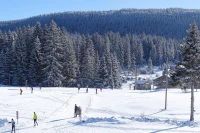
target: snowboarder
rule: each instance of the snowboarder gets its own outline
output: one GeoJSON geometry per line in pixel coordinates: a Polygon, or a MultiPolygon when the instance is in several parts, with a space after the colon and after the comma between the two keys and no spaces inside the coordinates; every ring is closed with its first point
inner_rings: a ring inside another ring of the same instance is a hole
{"type": "Polygon", "coordinates": [[[33,93],[33,86],[31,86],[31,93],[33,93]]]}
{"type": "Polygon", "coordinates": [[[88,84],[86,87],[86,93],[88,93],[88,84]]]}
{"type": "Polygon", "coordinates": [[[20,95],[22,95],[23,90],[20,88],[20,95]]]}
{"type": "Polygon", "coordinates": [[[78,89],[78,94],[80,89],[80,84],[77,85],[78,89]]]}
{"type": "Polygon", "coordinates": [[[38,84],[41,91],[41,88],[42,84],[40,83],[38,84]]]}
{"type": "Polygon", "coordinates": [[[12,132],[16,133],[15,132],[15,122],[12,118],[11,122],[8,122],[12,124],[12,129],[11,133],[14,133],[12,132]]]}
{"type": "Polygon", "coordinates": [[[36,123],[38,127],[37,118],[37,116],[35,112],[34,113],[33,119],[34,121],[34,126],[36,126],[36,123]]]}
{"type": "Polygon", "coordinates": [[[74,113],[74,117],[77,117],[77,114],[76,113],[78,108],[76,104],[75,103],[74,113]]]}

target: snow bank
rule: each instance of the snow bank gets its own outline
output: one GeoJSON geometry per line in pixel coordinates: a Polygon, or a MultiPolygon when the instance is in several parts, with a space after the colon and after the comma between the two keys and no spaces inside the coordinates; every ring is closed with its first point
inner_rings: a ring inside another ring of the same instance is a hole
{"type": "Polygon", "coordinates": [[[8,120],[6,119],[0,119],[0,127],[4,126],[6,122],[7,124],[8,122],[8,120]]]}

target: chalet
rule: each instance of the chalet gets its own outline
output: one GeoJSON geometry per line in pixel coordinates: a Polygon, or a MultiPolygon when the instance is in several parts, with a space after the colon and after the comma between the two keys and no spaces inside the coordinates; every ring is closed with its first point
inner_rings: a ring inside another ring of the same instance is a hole
{"type": "Polygon", "coordinates": [[[137,80],[135,84],[137,90],[150,90],[151,88],[151,82],[148,80],[137,80]]]}
{"type": "MultiPolygon", "coordinates": [[[[153,80],[153,85],[157,87],[158,88],[165,88],[166,86],[166,75],[164,75],[162,76],[157,78],[153,80]]],[[[166,87],[171,88],[172,88],[172,80],[169,76],[168,79],[168,86],[166,87]]]]}

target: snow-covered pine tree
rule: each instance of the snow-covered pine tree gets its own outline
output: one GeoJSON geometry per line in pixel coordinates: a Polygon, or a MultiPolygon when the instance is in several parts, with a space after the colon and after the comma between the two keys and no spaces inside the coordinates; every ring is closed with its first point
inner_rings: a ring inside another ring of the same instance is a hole
{"type": "Polygon", "coordinates": [[[63,45],[64,56],[63,61],[63,75],[65,78],[63,82],[64,86],[71,86],[75,85],[77,79],[75,78],[77,78],[76,75],[77,77],[76,71],[78,66],[77,65],[76,59],[75,52],[73,45],[73,42],[69,36],[69,35],[66,30],[66,29],[63,28],[62,31],[61,42],[63,45]]]}
{"type": "Polygon", "coordinates": [[[138,37],[134,36],[133,38],[134,38],[133,42],[134,40],[133,45],[134,51],[133,51],[135,55],[136,59],[136,64],[138,65],[142,65],[143,63],[143,57],[144,53],[143,50],[143,46],[140,39],[138,37]]]}
{"type": "Polygon", "coordinates": [[[108,74],[109,78],[108,82],[108,86],[113,87],[114,85],[113,84],[114,82],[113,81],[112,66],[111,54],[110,49],[110,41],[108,36],[105,36],[105,48],[104,55],[106,63],[108,74]]]}
{"type": "Polygon", "coordinates": [[[134,72],[136,66],[136,62],[135,55],[136,54],[132,53],[131,60],[131,71],[134,72]]]}
{"type": "Polygon", "coordinates": [[[64,56],[63,55],[63,48],[61,43],[60,34],[60,29],[58,28],[56,23],[52,20],[50,26],[49,31],[46,36],[45,41],[46,39],[45,44],[43,48],[45,53],[44,52],[44,56],[45,68],[43,69],[45,73],[45,79],[44,84],[45,82],[47,86],[62,86],[62,82],[64,78],[63,74],[62,76],[62,71],[63,67],[61,61],[62,60],[64,56]]]}
{"type": "Polygon", "coordinates": [[[151,74],[155,73],[153,71],[153,67],[151,57],[150,57],[148,61],[148,70],[150,74],[151,74]]]}
{"type": "Polygon", "coordinates": [[[25,33],[26,33],[25,30],[27,29],[20,29],[17,31],[16,46],[16,50],[17,64],[17,68],[15,74],[16,74],[15,79],[16,81],[14,82],[18,85],[23,85],[25,84],[25,80],[27,80],[27,75],[28,69],[27,71],[28,66],[27,61],[27,52],[25,33]]]}
{"type": "Polygon", "coordinates": [[[84,86],[92,84],[93,80],[92,82],[93,76],[93,66],[91,57],[89,51],[89,49],[87,49],[84,51],[84,55],[83,60],[81,64],[80,70],[81,74],[82,85],[84,86]]]}
{"type": "Polygon", "coordinates": [[[38,85],[38,83],[40,83],[42,79],[42,75],[43,73],[42,68],[42,64],[41,49],[41,45],[40,41],[38,37],[37,36],[34,43],[34,47],[31,52],[30,59],[29,71],[30,79],[30,84],[34,86],[38,85]]]}
{"type": "Polygon", "coordinates": [[[197,24],[194,22],[191,26],[189,30],[187,32],[188,34],[186,38],[185,39],[185,43],[183,44],[182,55],[182,61],[178,62],[177,61],[175,73],[172,75],[172,79],[176,82],[179,81],[181,84],[186,83],[188,87],[189,85],[191,88],[191,108],[190,117],[190,121],[193,121],[194,119],[194,82],[195,84],[196,80],[199,80],[200,70],[200,43],[198,29],[197,24]]]}
{"type": "Polygon", "coordinates": [[[157,60],[157,53],[156,46],[154,45],[152,45],[152,48],[150,52],[150,56],[152,60],[152,64],[154,65],[158,65],[157,60]]]}
{"type": "Polygon", "coordinates": [[[94,78],[95,76],[94,81],[94,86],[103,85],[103,82],[102,81],[104,80],[100,79],[99,71],[100,69],[100,64],[101,62],[100,61],[98,52],[96,52],[95,61],[95,74],[94,78]]]}
{"type": "Polygon", "coordinates": [[[103,84],[104,86],[108,86],[109,84],[109,76],[110,78],[108,71],[107,64],[104,56],[103,55],[100,61],[100,65],[98,73],[98,81],[96,82],[96,86],[103,84]]]}
{"type": "MultiPolygon", "coordinates": [[[[90,36],[88,35],[87,34],[86,39],[85,43],[86,41],[86,46],[89,51],[90,61],[91,65],[91,69],[90,67],[91,70],[90,69],[91,72],[91,79],[94,79],[95,75],[95,51],[93,41],[92,41],[90,36]]],[[[93,82],[91,82],[92,87],[93,86],[93,82]]]]}
{"type": "Polygon", "coordinates": [[[38,37],[41,43],[42,39],[43,33],[40,22],[37,22],[33,29],[33,37],[32,37],[34,40],[32,41],[34,41],[36,40],[34,39],[38,37]]]}
{"type": "Polygon", "coordinates": [[[16,44],[16,39],[17,35],[14,31],[13,36],[13,40],[11,48],[11,64],[10,75],[11,73],[10,77],[10,81],[12,85],[18,85],[16,81],[17,81],[17,59],[16,44]]]}
{"type": "Polygon", "coordinates": [[[114,84],[113,88],[119,89],[119,87],[120,89],[122,84],[121,81],[120,72],[119,61],[118,63],[117,58],[116,53],[115,53],[111,55],[112,61],[112,68],[113,80],[114,84]]]}
{"type": "Polygon", "coordinates": [[[130,40],[128,35],[126,35],[123,40],[124,40],[124,45],[125,43],[124,47],[125,51],[124,56],[124,65],[126,68],[129,74],[131,66],[131,60],[130,45],[130,40]]]}

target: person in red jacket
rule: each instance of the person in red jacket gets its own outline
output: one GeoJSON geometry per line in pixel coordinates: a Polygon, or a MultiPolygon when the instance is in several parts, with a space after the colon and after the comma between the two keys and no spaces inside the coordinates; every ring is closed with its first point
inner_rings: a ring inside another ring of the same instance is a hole
{"type": "Polygon", "coordinates": [[[102,93],[102,86],[100,86],[100,90],[102,93]]]}
{"type": "Polygon", "coordinates": [[[20,95],[22,95],[23,90],[20,88],[20,95]]]}

